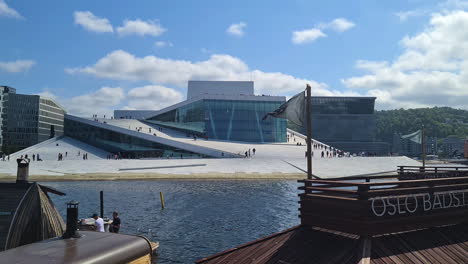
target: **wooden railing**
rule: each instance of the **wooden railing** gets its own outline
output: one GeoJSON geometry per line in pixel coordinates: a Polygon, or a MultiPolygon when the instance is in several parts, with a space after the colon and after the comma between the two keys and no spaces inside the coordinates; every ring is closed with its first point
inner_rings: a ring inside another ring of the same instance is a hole
{"type": "Polygon", "coordinates": [[[459,171],[463,171],[468,172],[468,167],[456,166],[424,166],[426,167],[420,166],[398,166],[398,171],[399,173],[412,172],[416,172],[435,173],[448,172],[459,171]]]}
{"type": "Polygon", "coordinates": [[[397,171],[400,179],[405,180],[420,179],[443,178],[459,177],[468,176],[468,167],[461,167],[439,166],[428,166],[424,167],[420,166],[399,166],[397,171]]]}
{"type": "MultiPolygon", "coordinates": [[[[305,192],[300,194],[301,224],[322,227],[360,235],[371,235],[405,231],[420,228],[468,222],[468,176],[459,176],[455,177],[407,180],[397,180],[394,175],[392,180],[388,177],[379,179],[341,180],[322,180],[316,179],[298,181],[305,184],[298,188],[305,192]]],[[[462,171],[468,171],[464,167],[462,171]]],[[[436,167],[431,167],[435,171],[436,167]]]]}
{"type": "Polygon", "coordinates": [[[327,196],[331,198],[349,198],[359,200],[368,200],[376,197],[387,196],[392,196],[425,193],[431,193],[444,191],[468,189],[468,176],[466,177],[442,178],[430,179],[410,180],[398,181],[400,180],[386,181],[362,182],[346,181],[324,180],[298,180],[306,185],[299,187],[300,190],[304,190],[306,194],[327,196]]]}

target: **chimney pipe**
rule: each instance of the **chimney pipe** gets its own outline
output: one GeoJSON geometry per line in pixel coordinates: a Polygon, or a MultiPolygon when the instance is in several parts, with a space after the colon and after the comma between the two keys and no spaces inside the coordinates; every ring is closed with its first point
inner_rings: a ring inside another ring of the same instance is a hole
{"type": "Polygon", "coordinates": [[[81,236],[77,230],[78,222],[78,208],[79,202],[75,201],[71,201],[67,203],[67,213],[66,226],[66,230],[62,238],[66,239],[71,238],[80,238],[81,236]]]}
{"type": "Polygon", "coordinates": [[[17,171],[17,178],[16,183],[20,183],[18,184],[24,183],[28,183],[29,173],[29,161],[28,159],[18,158],[17,161],[18,166],[17,171]]]}

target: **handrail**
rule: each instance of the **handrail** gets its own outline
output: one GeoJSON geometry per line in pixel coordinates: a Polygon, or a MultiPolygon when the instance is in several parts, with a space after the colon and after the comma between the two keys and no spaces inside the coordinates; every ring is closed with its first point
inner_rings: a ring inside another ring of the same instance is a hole
{"type": "Polygon", "coordinates": [[[329,197],[341,198],[346,197],[357,198],[360,200],[367,200],[384,195],[387,196],[394,196],[410,194],[432,193],[435,192],[455,190],[468,190],[468,176],[464,177],[459,177],[412,180],[389,181],[377,182],[351,182],[327,180],[320,180],[316,179],[308,180],[300,180],[306,185],[298,188],[305,191],[305,194],[323,194],[329,197]],[[374,187],[379,187],[381,186],[390,186],[386,188],[371,188],[374,187]]]}
{"type": "Polygon", "coordinates": [[[424,166],[426,167],[422,166],[417,166],[411,165],[413,166],[408,165],[404,165],[402,166],[398,166],[396,167],[403,168],[464,168],[468,169],[468,167],[466,166],[424,166]]]}

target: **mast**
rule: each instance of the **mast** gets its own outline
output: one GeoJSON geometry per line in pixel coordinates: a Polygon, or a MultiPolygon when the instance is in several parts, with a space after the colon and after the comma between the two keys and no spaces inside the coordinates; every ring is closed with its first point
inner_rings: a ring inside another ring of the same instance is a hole
{"type": "Polygon", "coordinates": [[[307,129],[307,159],[307,179],[312,179],[312,156],[311,137],[311,133],[312,127],[311,122],[312,124],[311,117],[311,86],[307,83],[306,89],[307,93],[306,98],[306,109],[307,129]]]}

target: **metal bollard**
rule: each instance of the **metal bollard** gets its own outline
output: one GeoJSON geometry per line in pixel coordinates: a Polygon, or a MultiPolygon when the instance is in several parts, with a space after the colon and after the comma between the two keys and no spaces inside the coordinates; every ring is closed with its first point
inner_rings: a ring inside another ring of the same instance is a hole
{"type": "Polygon", "coordinates": [[[29,160],[20,158],[18,159],[17,160],[18,167],[17,170],[17,178],[16,183],[28,183],[29,173],[29,160]]]}

